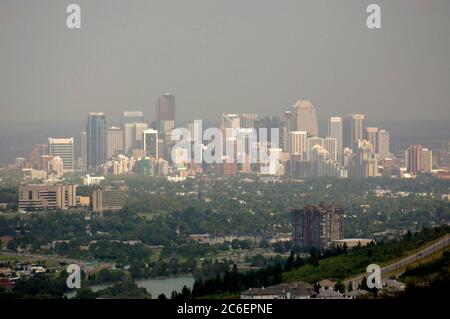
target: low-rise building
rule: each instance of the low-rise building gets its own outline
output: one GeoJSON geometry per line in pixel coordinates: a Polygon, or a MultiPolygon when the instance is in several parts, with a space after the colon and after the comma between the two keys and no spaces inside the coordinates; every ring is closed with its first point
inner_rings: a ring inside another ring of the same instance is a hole
{"type": "Polygon", "coordinates": [[[114,182],[113,184],[105,188],[101,188],[94,191],[93,196],[93,211],[101,213],[105,211],[118,211],[124,207],[126,203],[128,188],[124,182],[114,182]]]}
{"type": "Polygon", "coordinates": [[[76,207],[76,185],[57,185],[35,184],[33,185],[23,185],[19,187],[19,211],[23,211],[56,210],[64,210],[70,208],[76,207]]]}
{"type": "Polygon", "coordinates": [[[241,293],[241,299],[308,299],[314,297],[316,294],[313,289],[312,285],[302,282],[294,282],[290,283],[283,283],[276,285],[267,287],[257,288],[251,288],[241,293]]]}

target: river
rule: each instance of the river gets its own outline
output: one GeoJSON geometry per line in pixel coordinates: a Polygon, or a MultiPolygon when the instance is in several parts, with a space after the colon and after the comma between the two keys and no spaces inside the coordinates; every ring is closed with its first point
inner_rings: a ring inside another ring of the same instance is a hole
{"type": "MultiPolygon", "coordinates": [[[[162,279],[151,279],[137,280],[136,283],[139,287],[145,288],[152,296],[155,300],[160,294],[165,294],[167,298],[170,298],[172,291],[176,290],[176,291],[180,292],[182,290],[183,286],[187,286],[188,288],[192,288],[195,279],[191,276],[183,276],[181,277],[177,277],[162,279]]],[[[96,292],[109,287],[113,284],[100,284],[98,285],[94,285],[90,287],[94,293],[96,292]]],[[[75,290],[72,292],[66,293],[67,298],[73,298],[76,294],[75,290]]]]}

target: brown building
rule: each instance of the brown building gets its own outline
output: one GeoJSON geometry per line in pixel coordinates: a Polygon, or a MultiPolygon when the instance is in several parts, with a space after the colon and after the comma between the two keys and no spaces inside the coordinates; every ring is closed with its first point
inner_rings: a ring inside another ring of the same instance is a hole
{"type": "Polygon", "coordinates": [[[94,191],[93,196],[93,211],[101,213],[105,211],[118,211],[124,207],[126,203],[128,188],[124,182],[115,182],[111,185],[103,189],[98,189],[94,191]]]}
{"type": "Polygon", "coordinates": [[[60,209],[63,210],[77,206],[76,185],[56,185],[36,184],[34,185],[28,185],[20,186],[19,191],[19,211],[28,211],[51,210],[56,210],[60,209]]]}
{"type": "Polygon", "coordinates": [[[161,96],[158,99],[156,106],[156,126],[158,130],[159,132],[161,128],[161,122],[166,121],[171,121],[175,122],[175,97],[171,94],[165,94],[161,96]]]}
{"type": "Polygon", "coordinates": [[[334,207],[322,205],[316,206],[307,206],[302,209],[293,209],[294,245],[299,248],[306,250],[313,248],[320,250],[330,248],[335,240],[339,240],[343,238],[343,209],[334,207]]]}

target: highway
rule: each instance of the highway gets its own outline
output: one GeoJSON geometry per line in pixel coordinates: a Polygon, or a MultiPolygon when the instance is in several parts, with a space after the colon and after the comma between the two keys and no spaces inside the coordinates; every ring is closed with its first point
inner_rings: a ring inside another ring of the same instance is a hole
{"type": "MultiPolygon", "coordinates": [[[[413,254],[403,258],[394,263],[390,264],[386,266],[382,267],[381,272],[382,280],[387,278],[390,273],[397,270],[407,266],[425,258],[430,255],[431,255],[440,250],[442,250],[450,244],[450,234],[447,234],[431,245],[427,247],[417,251],[413,254]]],[[[360,283],[363,277],[369,275],[369,273],[363,273],[345,281],[347,285],[350,281],[360,283]]]]}

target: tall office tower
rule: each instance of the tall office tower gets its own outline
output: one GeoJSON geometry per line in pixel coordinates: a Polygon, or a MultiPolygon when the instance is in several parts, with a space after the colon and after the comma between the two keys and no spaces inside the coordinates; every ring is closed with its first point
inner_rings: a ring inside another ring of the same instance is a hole
{"type": "Polygon", "coordinates": [[[165,120],[160,122],[160,132],[165,132],[163,133],[170,132],[174,129],[175,125],[175,122],[172,120],[165,120]]]}
{"type": "Polygon", "coordinates": [[[238,114],[224,113],[221,117],[221,128],[224,129],[230,128],[236,130],[240,128],[240,119],[238,114]]]}
{"type": "Polygon", "coordinates": [[[87,124],[86,132],[87,140],[87,168],[93,169],[102,164],[106,161],[107,153],[107,145],[106,122],[106,118],[104,113],[90,113],[88,117],[87,124]]]}
{"type": "Polygon", "coordinates": [[[280,129],[282,125],[280,118],[276,116],[272,116],[268,117],[265,117],[259,120],[255,121],[255,128],[258,134],[258,142],[270,142],[272,147],[279,148],[281,141],[280,139],[282,138],[280,129]],[[266,139],[267,140],[263,140],[262,128],[267,130],[266,139]],[[278,137],[272,134],[272,130],[278,130],[278,137]]]}
{"type": "Polygon", "coordinates": [[[148,129],[143,132],[143,143],[146,154],[146,156],[153,158],[157,160],[158,160],[158,131],[153,129],[148,129]]]}
{"type": "Polygon", "coordinates": [[[411,145],[405,153],[405,160],[407,171],[412,174],[416,174],[420,172],[421,172],[423,166],[422,162],[422,158],[423,150],[421,145],[411,145]]]}
{"type": "Polygon", "coordinates": [[[293,131],[292,130],[292,111],[288,110],[284,112],[285,122],[283,134],[283,152],[289,152],[289,132],[293,131]]]}
{"type": "Polygon", "coordinates": [[[293,130],[292,127],[292,120],[293,114],[292,110],[288,110],[284,112],[284,114],[286,122],[287,131],[289,132],[293,130]]]}
{"type": "Polygon", "coordinates": [[[160,131],[161,127],[160,126],[161,121],[174,121],[175,123],[175,97],[171,94],[167,93],[159,97],[156,106],[156,118],[155,116],[157,130],[160,131]]]}
{"type": "Polygon", "coordinates": [[[307,206],[302,209],[298,209],[292,210],[293,216],[294,240],[294,245],[304,250],[309,250],[312,248],[322,250],[332,247],[334,241],[343,239],[344,213],[343,209],[324,205],[319,206],[307,206]]]}
{"type": "Polygon", "coordinates": [[[379,131],[377,127],[367,127],[366,130],[366,140],[368,140],[372,145],[373,149],[375,153],[378,153],[378,131],[379,131]]]}
{"type": "Polygon", "coordinates": [[[432,150],[431,150],[427,148],[423,148],[422,151],[422,162],[421,171],[425,173],[430,173],[432,172],[433,164],[433,157],[432,150]]]}
{"type": "Polygon", "coordinates": [[[255,126],[255,122],[257,118],[257,114],[253,113],[242,113],[240,117],[240,123],[242,128],[254,128],[255,126]]]}
{"type": "Polygon", "coordinates": [[[311,102],[306,100],[300,100],[288,110],[292,112],[292,119],[291,129],[298,131],[305,131],[309,134],[313,136],[318,136],[318,124],[316,112],[315,108],[311,102]]]}
{"type": "Polygon", "coordinates": [[[338,155],[337,148],[337,139],[332,137],[328,137],[324,139],[323,140],[323,145],[324,149],[328,151],[329,155],[329,159],[335,162],[339,159],[338,158],[337,153],[338,155]]]}
{"type": "Polygon", "coordinates": [[[87,166],[87,134],[86,132],[82,132],[81,134],[80,143],[80,156],[81,154],[80,160],[81,160],[80,164],[80,168],[81,170],[85,170],[87,166]]]}
{"type": "Polygon", "coordinates": [[[63,172],[73,172],[75,167],[74,162],[74,138],[48,138],[49,150],[49,154],[52,156],[61,158],[63,163],[63,172]]]}
{"type": "Polygon", "coordinates": [[[384,130],[380,130],[379,132],[378,130],[378,136],[377,141],[378,139],[378,144],[377,149],[379,156],[380,159],[388,158],[390,155],[390,134],[388,131],[384,130]]]}
{"type": "Polygon", "coordinates": [[[330,156],[328,151],[323,147],[318,144],[316,144],[312,149],[310,153],[310,157],[312,172],[311,170],[312,176],[319,177],[328,176],[326,167],[330,156]]]}
{"type": "Polygon", "coordinates": [[[303,131],[291,131],[289,133],[288,152],[292,155],[301,155],[300,159],[304,161],[306,160],[307,135],[307,132],[303,131]]]}
{"type": "Polygon", "coordinates": [[[343,122],[343,133],[344,147],[352,147],[353,143],[359,140],[364,140],[364,128],[365,116],[362,114],[354,114],[344,117],[343,122]]]}
{"type": "Polygon", "coordinates": [[[123,127],[124,133],[124,152],[127,153],[132,149],[133,145],[133,129],[134,123],[125,123],[123,127]]]}
{"type": "Polygon", "coordinates": [[[238,115],[229,113],[224,113],[221,117],[221,128],[223,139],[223,148],[224,152],[226,151],[227,147],[227,143],[233,143],[236,139],[237,130],[240,128],[240,119],[238,115]]]}
{"type": "Polygon", "coordinates": [[[124,111],[122,117],[122,125],[126,124],[127,123],[140,123],[144,122],[144,113],[141,111],[124,111]]]}
{"type": "Polygon", "coordinates": [[[321,137],[308,137],[307,140],[306,159],[307,161],[311,161],[311,156],[314,146],[319,145],[322,147],[324,146],[324,139],[321,137]]]}
{"type": "Polygon", "coordinates": [[[124,131],[119,127],[109,127],[107,133],[107,158],[109,159],[118,154],[123,153],[124,149],[124,131]]]}
{"type": "Polygon", "coordinates": [[[328,130],[328,136],[336,139],[336,150],[338,154],[342,154],[341,153],[343,149],[343,124],[342,117],[330,117],[329,121],[328,130]]]}
{"type": "Polygon", "coordinates": [[[132,126],[132,148],[138,149],[142,149],[144,148],[143,139],[143,135],[144,131],[148,129],[148,124],[146,123],[133,123],[132,126]]]}

